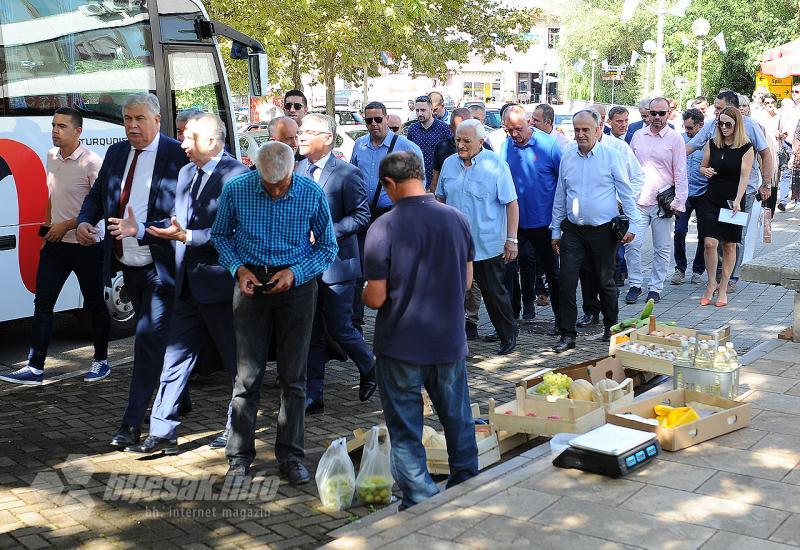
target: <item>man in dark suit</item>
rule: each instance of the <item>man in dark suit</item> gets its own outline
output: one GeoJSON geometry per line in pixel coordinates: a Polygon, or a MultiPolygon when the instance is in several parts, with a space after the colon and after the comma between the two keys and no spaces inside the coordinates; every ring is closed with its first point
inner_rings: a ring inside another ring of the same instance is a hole
{"type": "MultiPolygon", "coordinates": [[[[210,239],[210,233],[216,214],[218,200],[224,186],[230,179],[248,171],[247,167],[226,153],[224,149],[226,132],[224,123],[216,114],[204,113],[189,119],[185,128],[182,146],[191,162],[180,171],[176,193],[175,214],[169,219],[147,224],[146,232],[153,237],[175,241],[176,276],[175,281],[175,302],[160,384],[152,410],[148,437],[140,444],[127,447],[125,451],[145,454],[163,450],[167,453],[176,452],[179,421],[179,402],[205,341],[213,341],[233,384],[236,374],[236,350],[232,306],[234,279],[219,263],[218,254],[210,239]]],[[[119,228],[124,235],[136,235],[139,225],[133,216],[121,221],[119,228]]],[[[226,430],[209,444],[213,448],[225,448],[231,419],[229,409],[226,430]]]]}
{"type": "MultiPolygon", "coordinates": [[[[178,142],[160,133],[160,106],[157,97],[147,92],[129,95],[123,106],[123,117],[127,140],[112,145],[108,150],[97,178],[85,199],[77,219],[77,235],[80,242],[88,246],[95,243],[96,225],[102,219],[122,218],[126,212],[132,212],[141,219],[167,219],[174,210],[175,190],[179,171],[188,161],[178,142]]],[[[149,401],[157,384],[162,367],[174,293],[175,252],[171,242],[148,236],[141,227],[138,238],[118,239],[108,231],[104,238],[104,276],[108,285],[112,273],[121,268],[137,321],[133,368],[127,405],[119,429],[110,442],[113,447],[122,448],[139,442],[142,421],[149,401]]]]}
{"type": "Polygon", "coordinates": [[[370,398],[376,387],[373,357],[360,332],[355,329],[352,320],[352,308],[356,279],[362,276],[357,234],[368,227],[370,216],[365,183],[361,171],[354,166],[335,157],[332,152],[336,130],[335,122],[329,115],[309,114],[304,118],[299,136],[299,152],[306,158],[297,165],[295,173],[311,178],[325,191],[332,218],[338,246],[337,256],[332,266],[321,275],[318,282],[318,299],[309,352],[307,371],[306,414],[312,414],[324,411],[323,392],[324,374],[326,359],[326,333],[354,361],[360,372],[359,399],[364,402],[370,398]]]}

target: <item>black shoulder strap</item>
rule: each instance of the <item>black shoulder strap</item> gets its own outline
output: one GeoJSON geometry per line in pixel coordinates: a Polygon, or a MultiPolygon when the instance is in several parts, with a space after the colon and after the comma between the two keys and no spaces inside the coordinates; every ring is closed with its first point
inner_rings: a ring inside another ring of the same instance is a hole
{"type": "MultiPolygon", "coordinates": [[[[381,186],[380,181],[378,181],[371,202],[371,209],[373,210],[377,209],[377,205],[379,200],[381,190],[381,186]]],[[[387,156],[392,153],[398,139],[398,135],[394,134],[391,141],[387,152],[387,156]]]]}

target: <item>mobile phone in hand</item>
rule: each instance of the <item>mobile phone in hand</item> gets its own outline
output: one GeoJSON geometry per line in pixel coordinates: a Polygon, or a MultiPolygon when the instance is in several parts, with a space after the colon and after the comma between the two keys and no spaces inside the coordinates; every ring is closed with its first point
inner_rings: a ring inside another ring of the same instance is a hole
{"type": "Polygon", "coordinates": [[[276,286],[278,282],[277,280],[274,280],[260,285],[254,286],[253,290],[254,294],[264,294],[276,286]]]}
{"type": "Polygon", "coordinates": [[[38,230],[38,236],[43,238],[47,235],[51,228],[50,226],[42,225],[41,225],[38,230]]]}

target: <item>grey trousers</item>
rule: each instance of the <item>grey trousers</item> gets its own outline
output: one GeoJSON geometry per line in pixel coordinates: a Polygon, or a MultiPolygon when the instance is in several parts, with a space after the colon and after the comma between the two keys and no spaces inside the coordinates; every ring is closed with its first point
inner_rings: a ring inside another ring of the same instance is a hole
{"type": "Polygon", "coordinates": [[[465,307],[465,312],[466,322],[467,322],[477,325],[479,321],[479,313],[482,300],[482,296],[481,291],[474,279],[473,280],[471,288],[466,292],[465,307]]]}

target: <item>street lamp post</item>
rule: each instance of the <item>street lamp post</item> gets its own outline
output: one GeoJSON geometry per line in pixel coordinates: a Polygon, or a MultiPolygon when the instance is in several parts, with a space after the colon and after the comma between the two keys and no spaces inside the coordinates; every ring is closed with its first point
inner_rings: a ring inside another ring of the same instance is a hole
{"type": "Polygon", "coordinates": [[[657,32],[655,54],[654,95],[662,95],[662,85],[663,67],[665,58],[664,49],[664,28],[666,12],[666,0],[659,0],[657,8],[657,32]]]}
{"type": "Polygon", "coordinates": [[[599,53],[595,48],[589,51],[589,56],[592,63],[591,72],[590,103],[594,104],[595,98],[595,75],[596,63],[599,57],[599,53]]]}
{"type": "Polygon", "coordinates": [[[650,97],[650,73],[651,59],[653,54],[657,49],[657,45],[655,41],[651,40],[646,40],[643,44],[643,49],[646,55],[646,71],[643,97],[650,97]]]}
{"type": "Polygon", "coordinates": [[[702,92],[702,67],[703,43],[703,39],[709,34],[710,28],[710,22],[704,18],[697,18],[692,25],[692,33],[698,38],[697,47],[698,52],[697,61],[696,85],[695,90],[696,96],[700,96],[702,92]]]}
{"type": "Polygon", "coordinates": [[[679,90],[679,100],[678,107],[681,112],[684,108],[683,102],[684,98],[684,91],[688,82],[684,77],[679,76],[674,79],[674,83],[675,87],[679,90]]]}

